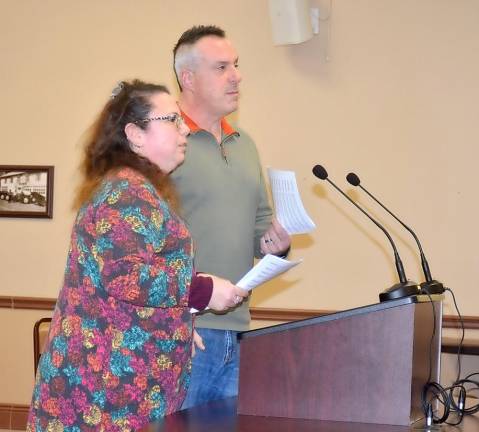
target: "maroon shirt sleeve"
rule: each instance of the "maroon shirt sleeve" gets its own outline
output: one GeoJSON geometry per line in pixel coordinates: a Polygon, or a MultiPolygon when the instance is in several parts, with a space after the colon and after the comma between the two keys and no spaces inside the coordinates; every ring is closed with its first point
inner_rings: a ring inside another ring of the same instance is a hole
{"type": "Polygon", "coordinates": [[[205,309],[209,303],[212,295],[213,287],[213,282],[212,278],[207,276],[202,276],[198,274],[193,276],[191,283],[188,304],[188,306],[200,311],[205,309]]]}

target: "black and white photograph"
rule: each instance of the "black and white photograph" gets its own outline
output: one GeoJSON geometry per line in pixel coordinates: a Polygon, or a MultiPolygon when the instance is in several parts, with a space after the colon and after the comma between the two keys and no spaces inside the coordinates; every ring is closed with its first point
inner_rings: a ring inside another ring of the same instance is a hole
{"type": "Polygon", "coordinates": [[[54,166],[30,166],[0,165],[0,217],[21,217],[44,218],[52,218],[53,200],[53,184],[54,166]]]}

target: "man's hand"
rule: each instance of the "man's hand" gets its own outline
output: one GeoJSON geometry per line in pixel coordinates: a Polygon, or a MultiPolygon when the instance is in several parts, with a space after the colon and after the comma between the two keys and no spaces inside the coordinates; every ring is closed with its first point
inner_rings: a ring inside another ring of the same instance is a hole
{"type": "Polygon", "coordinates": [[[264,234],[260,241],[260,248],[262,253],[266,255],[267,254],[282,255],[286,253],[289,248],[291,244],[291,238],[285,229],[281,225],[276,218],[273,218],[272,223],[268,230],[264,234]]]}

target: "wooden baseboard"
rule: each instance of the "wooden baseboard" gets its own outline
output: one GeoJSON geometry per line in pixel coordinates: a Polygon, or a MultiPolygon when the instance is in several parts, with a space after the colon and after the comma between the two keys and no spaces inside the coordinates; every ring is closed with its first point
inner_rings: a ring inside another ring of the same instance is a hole
{"type": "MultiPolygon", "coordinates": [[[[253,307],[251,310],[251,317],[255,320],[282,321],[292,321],[315,317],[336,312],[332,310],[316,310],[296,309],[274,308],[267,308],[253,307]]],[[[0,308],[16,309],[53,310],[56,303],[56,299],[50,298],[21,297],[18,296],[0,296],[0,308]]],[[[443,315],[443,328],[460,328],[460,321],[458,316],[454,315],[443,315]]],[[[462,316],[465,329],[479,329],[479,316],[462,316]]]]}
{"type": "Polygon", "coordinates": [[[25,297],[13,296],[0,296],[0,308],[17,309],[49,310],[53,310],[56,303],[56,299],[50,298],[25,297]]]}
{"type": "Polygon", "coordinates": [[[25,405],[0,403],[0,429],[13,430],[26,430],[27,419],[28,419],[29,406],[25,405]]]}

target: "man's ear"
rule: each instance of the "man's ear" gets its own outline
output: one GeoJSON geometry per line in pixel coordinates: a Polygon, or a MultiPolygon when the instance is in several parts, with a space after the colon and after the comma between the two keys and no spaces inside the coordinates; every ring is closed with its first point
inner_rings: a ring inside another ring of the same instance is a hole
{"type": "Polygon", "coordinates": [[[144,131],[136,125],[132,123],[127,123],[124,129],[124,131],[126,136],[128,140],[131,144],[131,148],[134,152],[135,151],[143,146],[143,141],[144,131]]]}
{"type": "Polygon", "coordinates": [[[191,91],[193,89],[194,77],[194,72],[188,69],[183,69],[181,72],[180,76],[180,80],[183,90],[187,89],[191,91]]]}

